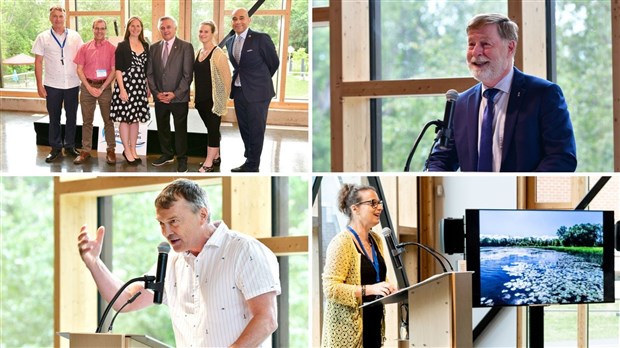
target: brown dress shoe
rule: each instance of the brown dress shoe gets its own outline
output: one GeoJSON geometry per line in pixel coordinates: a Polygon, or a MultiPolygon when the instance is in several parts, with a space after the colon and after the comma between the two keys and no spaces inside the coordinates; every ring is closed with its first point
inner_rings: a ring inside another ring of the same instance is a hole
{"type": "Polygon", "coordinates": [[[86,162],[87,159],[91,157],[90,153],[85,151],[81,151],[79,155],[74,159],[73,163],[76,164],[81,164],[85,162],[86,162]]]}
{"type": "Polygon", "coordinates": [[[111,165],[117,164],[116,163],[116,159],[115,150],[113,149],[107,149],[106,160],[107,163],[111,165]]]}

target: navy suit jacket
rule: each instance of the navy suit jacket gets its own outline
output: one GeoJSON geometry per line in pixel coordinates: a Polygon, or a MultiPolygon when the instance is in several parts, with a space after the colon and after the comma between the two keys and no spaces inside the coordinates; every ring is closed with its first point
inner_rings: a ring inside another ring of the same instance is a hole
{"type": "MultiPolygon", "coordinates": [[[[231,36],[226,43],[227,50],[229,54],[229,59],[234,69],[232,77],[232,87],[233,87],[238,74],[240,77],[240,81],[244,96],[250,102],[255,102],[269,100],[275,96],[275,91],[273,85],[272,78],[279,66],[279,59],[273,42],[268,34],[257,32],[249,29],[243,44],[242,51],[239,64],[233,56],[233,46],[236,35],[231,36]]],[[[234,88],[231,89],[231,98],[234,98],[234,88]]]]}
{"type": "MultiPolygon", "coordinates": [[[[501,165],[500,172],[574,172],[577,165],[575,138],[566,102],[559,86],[546,80],[525,74],[515,68],[506,114],[501,165]]],[[[461,171],[477,171],[478,155],[478,119],[481,100],[481,83],[460,94],[456,102],[453,121],[454,137],[445,150],[436,146],[429,157],[428,166],[429,171],[457,171],[460,166],[461,171]]]]}

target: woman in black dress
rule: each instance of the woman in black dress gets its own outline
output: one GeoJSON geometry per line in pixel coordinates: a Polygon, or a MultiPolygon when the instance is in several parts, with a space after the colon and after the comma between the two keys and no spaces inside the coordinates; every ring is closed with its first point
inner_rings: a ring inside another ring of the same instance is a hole
{"type": "Polygon", "coordinates": [[[213,172],[219,169],[221,163],[220,152],[220,128],[221,116],[226,114],[228,98],[230,94],[231,82],[231,75],[227,56],[221,48],[217,46],[216,39],[217,28],[213,21],[204,21],[199,24],[199,39],[202,44],[202,48],[198,50],[194,64],[195,84],[195,105],[208,131],[207,155],[198,172],[213,172]]]}
{"type": "Polygon", "coordinates": [[[142,162],[136,151],[140,122],[147,122],[150,118],[148,99],[149,94],[146,76],[146,67],[148,55],[148,44],[144,38],[142,21],[137,17],[133,17],[128,20],[127,27],[123,41],[118,44],[115,54],[116,84],[112,97],[111,118],[115,121],[120,122],[119,129],[121,139],[124,148],[123,155],[127,162],[132,165],[136,165],[142,162]]]}

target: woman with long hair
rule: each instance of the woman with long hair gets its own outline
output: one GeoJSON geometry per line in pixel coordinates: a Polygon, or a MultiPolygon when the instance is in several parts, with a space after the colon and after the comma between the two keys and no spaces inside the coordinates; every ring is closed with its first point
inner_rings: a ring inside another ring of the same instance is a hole
{"type": "Polygon", "coordinates": [[[131,17],[128,21],[123,41],[118,44],[115,54],[116,84],[112,97],[111,116],[114,121],[120,122],[119,129],[121,140],[124,148],[123,155],[129,165],[139,165],[141,161],[136,149],[139,131],[139,122],[147,122],[150,118],[150,114],[148,102],[149,91],[146,76],[146,69],[149,47],[144,37],[143,23],[139,17],[131,17]]]}

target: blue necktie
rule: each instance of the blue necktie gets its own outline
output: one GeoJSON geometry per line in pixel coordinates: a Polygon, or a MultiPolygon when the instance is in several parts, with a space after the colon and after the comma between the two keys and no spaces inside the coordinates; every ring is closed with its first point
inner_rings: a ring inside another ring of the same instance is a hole
{"type": "Polygon", "coordinates": [[[478,172],[491,172],[493,169],[492,165],[493,163],[493,130],[494,108],[494,98],[499,91],[498,89],[486,89],[483,95],[487,100],[487,104],[483,116],[481,131],[479,152],[478,165],[478,172]]]}

